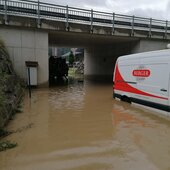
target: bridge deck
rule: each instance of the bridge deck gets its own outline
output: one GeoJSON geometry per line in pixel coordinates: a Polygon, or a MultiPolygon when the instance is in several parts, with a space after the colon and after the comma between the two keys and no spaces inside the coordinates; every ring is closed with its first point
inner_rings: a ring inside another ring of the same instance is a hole
{"type": "Polygon", "coordinates": [[[8,21],[8,16],[20,16],[31,18],[36,18],[40,23],[42,19],[43,20],[50,20],[62,22],[65,22],[67,27],[69,27],[69,23],[74,23],[90,25],[92,30],[94,25],[95,26],[112,28],[113,33],[115,29],[123,29],[130,30],[133,32],[136,30],[144,31],[149,33],[151,35],[152,32],[156,32],[165,34],[165,37],[169,32],[170,34],[170,25],[168,21],[152,19],[153,18],[145,18],[133,16],[123,15],[113,13],[109,13],[90,10],[76,8],[45,3],[40,2],[30,1],[4,0],[0,0],[0,14],[3,15],[5,20],[8,21]]]}

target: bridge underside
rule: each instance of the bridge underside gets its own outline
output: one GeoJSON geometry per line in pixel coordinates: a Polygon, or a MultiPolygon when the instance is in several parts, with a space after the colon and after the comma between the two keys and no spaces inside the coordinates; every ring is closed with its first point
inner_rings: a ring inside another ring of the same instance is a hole
{"type": "Polygon", "coordinates": [[[111,79],[115,62],[118,56],[128,54],[130,54],[133,47],[139,40],[138,38],[134,38],[115,36],[108,36],[92,34],[72,33],[68,33],[62,32],[58,33],[54,32],[50,32],[49,35],[49,45],[53,46],[70,47],[81,47],[85,49],[84,64],[85,68],[84,72],[86,77],[95,78],[100,78],[107,77],[111,79]]]}
{"type": "Polygon", "coordinates": [[[113,72],[116,59],[120,56],[133,53],[149,51],[156,50],[165,49],[167,44],[168,44],[168,41],[164,40],[159,40],[153,39],[155,40],[147,39],[141,39],[133,37],[119,36],[111,36],[101,35],[91,34],[60,32],[49,32],[49,45],[59,46],[64,47],[62,46],[75,47],[82,47],[85,49],[84,64],[85,68],[84,72],[86,77],[94,79],[101,79],[105,78],[104,79],[108,78],[110,81],[112,78],[113,72]]]}
{"type": "Polygon", "coordinates": [[[60,46],[69,46],[86,47],[102,45],[110,45],[116,43],[121,43],[134,42],[139,40],[139,38],[122,36],[100,35],[102,34],[89,34],[81,32],[79,33],[73,32],[53,31],[49,31],[49,44],[56,44],[60,46]]]}
{"type": "Polygon", "coordinates": [[[85,68],[85,76],[112,77],[115,62],[118,56],[134,53],[154,50],[165,49],[170,39],[170,27],[168,21],[157,20],[150,18],[144,18],[133,16],[127,16],[118,14],[89,10],[79,9],[66,6],[61,6],[43,3],[39,1],[23,1],[7,0],[5,1],[0,1],[0,37],[5,43],[8,49],[12,61],[16,71],[22,78],[26,79],[26,72],[25,61],[31,60],[32,61],[38,61],[39,64],[38,69],[38,85],[48,84],[48,70],[48,52],[49,46],[68,47],[83,47],[85,50],[84,62],[85,68]]]}
{"type": "Polygon", "coordinates": [[[78,33],[59,31],[54,31],[42,29],[27,29],[23,27],[4,27],[6,26],[0,28],[0,37],[5,43],[7,47],[12,61],[15,69],[20,77],[26,79],[26,70],[25,61],[38,61],[39,64],[38,69],[38,85],[48,84],[49,75],[48,60],[48,50],[49,46],[68,47],[83,47],[85,50],[84,62],[85,68],[85,75],[91,77],[96,76],[100,78],[104,77],[108,77],[111,79],[113,72],[115,62],[118,56],[139,52],[148,51],[152,50],[165,49],[168,41],[164,40],[148,39],[141,39],[133,37],[114,36],[93,34],[78,33]]]}

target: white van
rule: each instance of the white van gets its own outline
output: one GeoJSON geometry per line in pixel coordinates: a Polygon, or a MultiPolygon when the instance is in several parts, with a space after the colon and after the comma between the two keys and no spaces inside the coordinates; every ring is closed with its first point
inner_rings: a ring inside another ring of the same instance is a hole
{"type": "Polygon", "coordinates": [[[124,101],[135,103],[147,106],[165,111],[170,112],[170,56],[170,49],[165,49],[167,50],[163,50],[141,53],[135,54],[118,57],[115,67],[113,79],[114,84],[113,87],[113,97],[118,98],[124,101]]]}

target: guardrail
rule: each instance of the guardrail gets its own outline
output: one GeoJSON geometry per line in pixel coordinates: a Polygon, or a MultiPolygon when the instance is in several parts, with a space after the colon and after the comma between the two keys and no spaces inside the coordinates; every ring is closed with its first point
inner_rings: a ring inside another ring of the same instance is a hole
{"type": "Polygon", "coordinates": [[[91,10],[77,8],[46,3],[37,1],[25,0],[26,1],[20,0],[0,0],[0,14],[5,16],[4,17],[5,23],[8,23],[8,16],[16,16],[33,18],[37,19],[38,26],[41,26],[41,20],[49,20],[65,22],[65,24],[68,31],[69,29],[69,24],[71,23],[75,23],[89,25],[92,32],[94,26],[98,26],[107,27],[111,28],[113,33],[114,33],[115,29],[127,29],[131,31],[131,35],[134,35],[134,30],[144,31],[148,32],[149,36],[151,36],[152,32],[156,32],[163,33],[166,38],[168,33],[170,33],[170,26],[169,21],[153,19],[152,18],[148,18],[133,16],[124,15],[112,13],[103,12],[91,10]]]}

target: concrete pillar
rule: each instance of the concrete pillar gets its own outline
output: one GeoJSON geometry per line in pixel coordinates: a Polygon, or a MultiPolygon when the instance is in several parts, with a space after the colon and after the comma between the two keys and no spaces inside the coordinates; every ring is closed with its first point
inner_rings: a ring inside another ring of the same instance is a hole
{"type": "Polygon", "coordinates": [[[38,70],[38,85],[43,85],[48,84],[48,33],[34,30],[29,30],[10,28],[0,28],[0,38],[5,44],[7,48],[12,62],[15,70],[20,77],[24,79],[26,79],[26,70],[25,61],[36,61],[39,63],[38,70]]]}
{"type": "Polygon", "coordinates": [[[145,39],[141,39],[140,41],[133,43],[132,53],[137,53],[150,51],[159,50],[165,49],[167,48],[167,44],[170,43],[170,41],[164,40],[155,40],[145,39]]]}
{"type": "Polygon", "coordinates": [[[113,72],[115,64],[116,59],[120,56],[130,54],[149,51],[165,49],[168,43],[168,41],[164,40],[153,40],[145,39],[147,40],[142,39],[139,41],[119,43],[116,43],[112,45],[107,46],[103,44],[102,46],[93,46],[85,49],[84,61],[85,71],[84,69],[85,76],[90,77],[101,78],[106,77],[104,78],[111,77],[112,77],[113,72]]]}
{"type": "Polygon", "coordinates": [[[118,44],[120,43],[116,44],[115,44],[107,46],[96,46],[88,48],[85,49],[84,60],[84,67],[85,65],[84,72],[86,77],[90,77],[101,78],[105,77],[106,78],[112,78],[114,68],[117,57],[122,56],[120,55],[130,54],[131,50],[131,44],[127,43],[118,44]]]}

